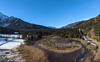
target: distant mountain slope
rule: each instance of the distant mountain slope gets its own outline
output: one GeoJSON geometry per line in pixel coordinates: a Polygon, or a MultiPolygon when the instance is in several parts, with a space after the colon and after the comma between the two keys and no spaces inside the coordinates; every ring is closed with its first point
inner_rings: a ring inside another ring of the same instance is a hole
{"type": "Polygon", "coordinates": [[[53,29],[57,29],[57,28],[52,26],[48,26],[48,28],[53,29]]]}
{"type": "Polygon", "coordinates": [[[10,29],[2,27],[0,27],[0,34],[15,34],[13,33],[17,31],[10,29]]]}
{"type": "Polygon", "coordinates": [[[40,25],[32,24],[24,21],[18,18],[12,17],[14,16],[9,17],[1,13],[0,14],[0,26],[5,27],[12,29],[18,30],[31,29],[50,29],[50,28],[40,25]]]}
{"type": "Polygon", "coordinates": [[[76,24],[74,27],[82,29],[86,32],[90,31],[92,29],[95,24],[95,18],[92,18],[88,20],[80,23],[76,24]]]}
{"type": "Polygon", "coordinates": [[[46,27],[45,26],[33,24],[26,22],[25,22],[22,20],[18,18],[15,18],[15,20],[10,21],[6,24],[10,24],[9,23],[11,24],[5,27],[15,29],[16,27],[17,30],[22,29],[20,30],[25,29],[50,29],[46,27]]]}
{"type": "Polygon", "coordinates": [[[77,24],[82,22],[84,21],[80,21],[78,22],[72,23],[62,27],[60,28],[71,28],[75,26],[77,24]]]}

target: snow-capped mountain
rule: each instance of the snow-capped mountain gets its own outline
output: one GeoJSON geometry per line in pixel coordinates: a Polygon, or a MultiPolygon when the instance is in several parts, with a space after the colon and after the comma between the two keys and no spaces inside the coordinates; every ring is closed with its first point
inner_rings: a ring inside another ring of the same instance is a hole
{"type": "Polygon", "coordinates": [[[0,26],[2,27],[6,27],[12,29],[20,30],[27,29],[50,29],[50,28],[40,25],[32,24],[24,21],[19,18],[14,17],[12,16],[10,17],[5,15],[0,12],[0,26]]]}
{"type": "Polygon", "coordinates": [[[0,23],[8,22],[15,19],[16,18],[12,16],[10,17],[8,16],[3,14],[3,13],[0,12],[0,23]]]}
{"type": "Polygon", "coordinates": [[[8,25],[12,24],[7,22],[14,20],[16,18],[12,16],[10,17],[8,16],[3,14],[3,13],[0,12],[0,26],[5,27],[10,26],[8,25]]]}
{"type": "Polygon", "coordinates": [[[7,22],[9,19],[9,17],[5,15],[0,12],[0,23],[7,22]]]}

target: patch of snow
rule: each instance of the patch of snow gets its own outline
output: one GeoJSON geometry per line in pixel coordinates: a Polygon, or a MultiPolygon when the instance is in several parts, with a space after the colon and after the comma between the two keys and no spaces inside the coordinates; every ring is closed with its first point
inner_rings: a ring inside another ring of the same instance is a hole
{"type": "Polygon", "coordinates": [[[24,44],[24,40],[22,39],[12,39],[14,40],[9,40],[5,43],[2,45],[0,45],[0,49],[12,49],[16,48],[22,44],[24,44]]]}
{"type": "Polygon", "coordinates": [[[2,27],[5,27],[10,25],[12,23],[9,23],[2,25],[2,27]]]}
{"type": "MultiPolygon", "coordinates": [[[[0,45],[6,42],[5,39],[6,38],[0,38],[0,45]]],[[[14,38],[9,38],[8,41],[12,40],[14,38]]]]}
{"type": "Polygon", "coordinates": [[[91,44],[96,46],[96,44],[92,42],[91,43],[91,44]]]}
{"type": "Polygon", "coordinates": [[[3,14],[3,13],[0,12],[0,21],[1,23],[10,21],[15,19],[16,18],[12,16],[10,17],[8,16],[3,14]]]}
{"type": "MultiPolygon", "coordinates": [[[[0,38],[0,59],[1,57],[0,62],[2,62],[3,59],[4,61],[5,62],[25,62],[25,61],[22,56],[23,55],[20,55],[18,51],[15,49],[18,47],[22,44],[24,44],[24,40],[22,39],[18,39],[8,38],[7,42],[5,42],[5,38],[0,38]],[[5,60],[6,57],[8,60],[5,60]]],[[[9,36],[7,37],[11,36],[9,37],[15,36],[16,37],[20,35],[10,34],[0,34],[2,36],[9,36]]]]}
{"type": "Polygon", "coordinates": [[[1,59],[0,60],[0,62],[21,62],[25,62],[25,58],[24,60],[23,57],[20,53],[19,55],[19,52],[12,50],[14,51],[0,51],[0,58],[3,58],[1,59]],[[4,59],[7,58],[7,60],[4,59]],[[4,54],[7,53],[9,54],[4,54]],[[1,52],[2,52],[2,53],[1,54],[1,52]],[[3,60],[4,61],[2,61],[2,60],[3,60]]]}
{"type": "Polygon", "coordinates": [[[8,56],[7,55],[10,55],[10,51],[0,51],[0,56],[4,55],[8,56]],[[8,53],[9,54],[7,54],[7,53],[8,53]]]}
{"type": "Polygon", "coordinates": [[[5,16],[7,15],[4,15],[4,14],[0,12],[0,17],[5,16]]]}
{"type": "Polygon", "coordinates": [[[0,38],[0,44],[5,43],[5,38],[0,38]]]}
{"type": "Polygon", "coordinates": [[[17,38],[20,37],[18,38],[22,38],[22,35],[10,34],[0,34],[0,36],[5,37],[17,38]]]}
{"type": "Polygon", "coordinates": [[[91,41],[86,41],[89,42],[91,41]]]}
{"type": "Polygon", "coordinates": [[[12,16],[11,16],[8,21],[14,20],[16,18],[12,16]]]}
{"type": "Polygon", "coordinates": [[[0,22],[7,22],[9,18],[9,17],[1,13],[0,14],[0,22]]]}

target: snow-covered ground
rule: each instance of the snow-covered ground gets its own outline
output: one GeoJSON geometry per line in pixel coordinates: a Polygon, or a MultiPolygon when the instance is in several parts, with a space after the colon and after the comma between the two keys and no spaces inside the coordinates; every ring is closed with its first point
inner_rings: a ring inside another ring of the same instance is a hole
{"type": "Polygon", "coordinates": [[[10,62],[12,61],[13,62],[13,61],[20,62],[24,62],[22,59],[22,55],[21,57],[20,55],[17,51],[16,53],[16,48],[20,46],[22,44],[24,44],[24,40],[22,39],[17,39],[17,37],[23,38],[22,37],[22,35],[8,34],[0,34],[0,36],[5,37],[9,37],[7,39],[9,40],[5,41],[5,38],[0,38],[0,62],[3,60],[5,60],[5,58],[8,58],[7,62],[9,62],[10,59],[10,62]],[[23,61],[20,61],[18,60],[22,60],[23,61]]]}
{"type": "Polygon", "coordinates": [[[0,36],[5,37],[12,37],[17,38],[18,37],[22,38],[22,35],[12,34],[0,34],[0,36]]]}
{"type": "Polygon", "coordinates": [[[17,47],[22,44],[24,44],[24,40],[23,39],[17,39],[17,37],[21,37],[20,38],[23,36],[21,35],[9,34],[0,34],[0,36],[9,37],[10,37],[10,38],[6,38],[9,40],[5,41],[5,38],[0,38],[0,49],[13,49],[17,47]],[[11,37],[16,37],[14,38],[11,37]]]}
{"type": "Polygon", "coordinates": [[[2,41],[0,45],[0,49],[13,49],[17,47],[22,44],[24,44],[24,40],[22,39],[16,39],[8,38],[8,41],[7,42],[3,41],[2,41]]]}
{"type": "Polygon", "coordinates": [[[22,56],[20,56],[20,53],[19,55],[17,51],[16,53],[16,48],[20,46],[22,44],[24,44],[24,40],[22,39],[18,39],[14,38],[16,39],[10,38],[9,37],[6,43],[5,38],[0,38],[0,61],[5,60],[5,58],[8,58],[7,62],[8,61],[9,62],[10,59],[10,62],[12,61],[13,62],[13,61],[20,62],[26,62],[22,60],[22,56]],[[13,52],[12,53],[12,51],[13,51],[13,52]],[[1,59],[2,58],[4,59],[1,59]],[[18,59],[20,60],[17,60],[18,59]],[[21,60],[23,61],[20,61],[21,60]]]}
{"type": "Polygon", "coordinates": [[[0,38],[0,44],[5,43],[5,39],[4,41],[5,38],[0,38]]]}
{"type": "MultiPolygon", "coordinates": [[[[5,38],[0,38],[0,47],[1,45],[1,44],[5,43],[5,41],[6,43],[5,38]]],[[[10,41],[14,38],[9,38],[8,41],[10,41]]]]}

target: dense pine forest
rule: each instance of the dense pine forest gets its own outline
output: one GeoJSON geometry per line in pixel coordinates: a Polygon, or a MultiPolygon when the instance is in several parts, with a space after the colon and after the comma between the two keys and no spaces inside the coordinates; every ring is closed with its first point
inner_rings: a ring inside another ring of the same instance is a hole
{"type": "Polygon", "coordinates": [[[15,34],[13,33],[17,31],[16,30],[10,29],[4,27],[0,27],[0,34],[15,34]]]}
{"type": "Polygon", "coordinates": [[[83,33],[81,33],[83,32],[78,30],[80,29],[72,28],[69,28],[65,29],[55,29],[41,30],[32,30],[22,31],[20,32],[24,35],[23,36],[24,39],[28,37],[28,39],[33,40],[37,40],[42,38],[42,36],[52,35],[57,36],[59,36],[63,38],[82,38],[83,33]]]}

